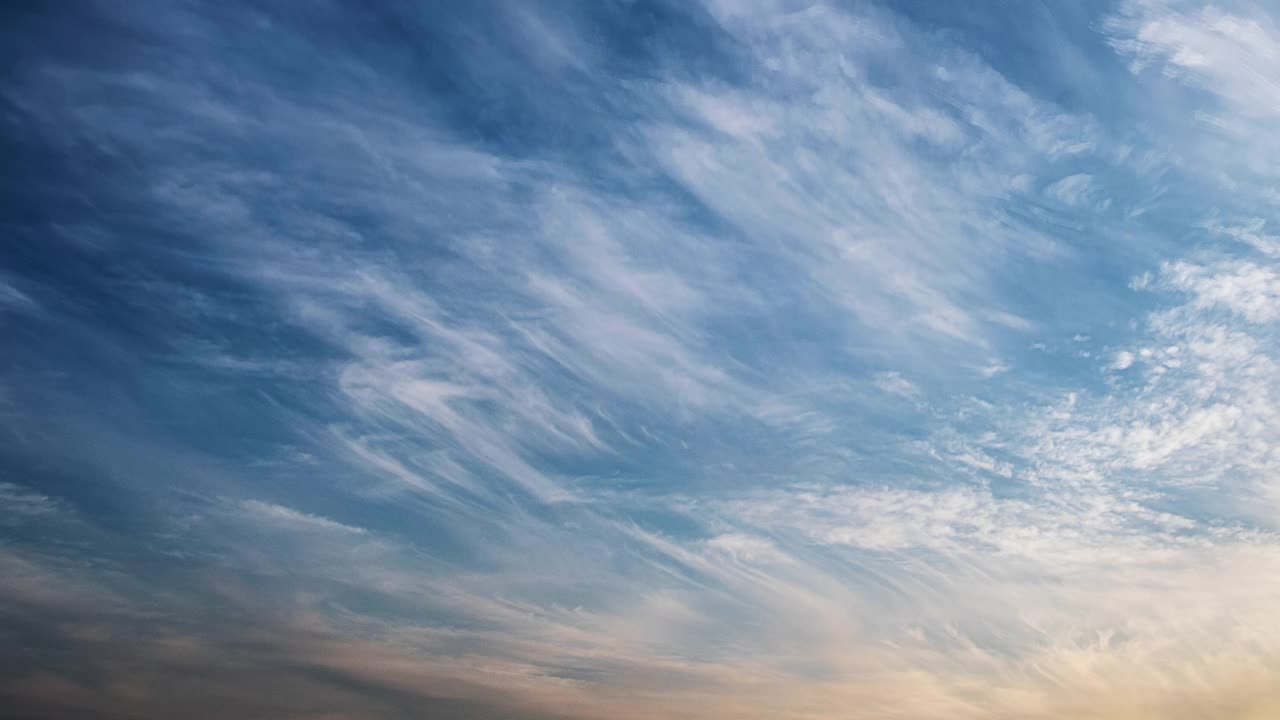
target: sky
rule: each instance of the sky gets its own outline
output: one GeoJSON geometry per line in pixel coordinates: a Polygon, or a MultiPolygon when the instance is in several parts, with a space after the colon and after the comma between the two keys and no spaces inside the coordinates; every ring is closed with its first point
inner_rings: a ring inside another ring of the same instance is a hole
{"type": "Polygon", "coordinates": [[[1280,717],[1280,10],[1266,2],[806,2],[786,0],[516,2],[8,2],[0,19],[0,700],[10,718],[476,719],[1257,720],[1280,717]]]}

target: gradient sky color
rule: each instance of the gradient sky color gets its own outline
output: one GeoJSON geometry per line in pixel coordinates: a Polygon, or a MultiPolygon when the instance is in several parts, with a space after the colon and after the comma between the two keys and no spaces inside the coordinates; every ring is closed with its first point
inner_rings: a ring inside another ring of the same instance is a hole
{"type": "Polygon", "coordinates": [[[0,19],[3,241],[0,251],[0,705],[11,718],[479,719],[1263,720],[1280,714],[1280,11],[1267,2],[851,2],[602,0],[598,2],[8,2],[0,19]]]}

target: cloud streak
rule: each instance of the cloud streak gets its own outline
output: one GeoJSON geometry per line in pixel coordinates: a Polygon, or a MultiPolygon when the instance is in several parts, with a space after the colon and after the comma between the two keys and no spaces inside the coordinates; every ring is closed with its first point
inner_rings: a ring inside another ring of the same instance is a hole
{"type": "Polygon", "coordinates": [[[1082,60],[1053,74],[1027,63],[1002,24],[877,7],[712,2],[698,8],[664,5],[376,10],[94,6],[21,16],[2,89],[17,184],[4,212],[23,248],[0,267],[0,323],[17,341],[0,374],[0,640],[9,647],[0,699],[30,717],[166,717],[196,705],[243,717],[806,718],[855,713],[868,718],[1263,718],[1277,712],[1280,638],[1271,619],[1280,576],[1276,246],[1265,200],[1280,182],[1244,143],[1273,119],[1266,88],[1277,83],[1275,22],[1256,7],[1209,10],[1135,1],[1099,17],[1059,10],[1038,40],[1082,60]],[[1078,88],[1080,66],[1118,96],[1144,98],[1121,119],[1078,88]],[[96,29],[82,47],[68,42],[74,28],[96,29]]]}

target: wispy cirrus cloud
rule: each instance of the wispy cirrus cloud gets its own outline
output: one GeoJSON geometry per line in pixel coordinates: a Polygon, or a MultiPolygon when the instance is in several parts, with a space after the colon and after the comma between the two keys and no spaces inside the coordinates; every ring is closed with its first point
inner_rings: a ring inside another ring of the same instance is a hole
{"type": "MultiPolygon", "coordinates": [[[[18,188],[34,215],[9,212],[26,249],[5,266],[0,303],[41,308],[0,317],[20,340],[4,370],[4,531],[0,630],[23,648],[0,693],[32,714],[166,716],[192,698],[241,716],[819,717],[856,708],[871,718],[1263,717],[1273,710],[1280,638],[1270,628],[1280,541],[1275,534],[1277,290],[1268,218],[1244,200],[1268,196],[1268,168],[1238,143],[1266,124],[1274,26],[1255,8],[1210,11],[1139,2],[1075,23],[1065,10],[1047,45],[1094,56],[1095,78],[1153,101],[1122,120],[1069,92],[1071,78],[1030,75],[1016,50],[962,21],[882,8],[709,3],[706,7],[633,6],[294,12],[242,7],[84,8],[71,17],[101,31],[79,51],[22,40],[3,89],[16,156],[39,181],[18,188]]],[[[20,26],[28,37],[65,38],[71,21],[36,12],[20,26]]]]}

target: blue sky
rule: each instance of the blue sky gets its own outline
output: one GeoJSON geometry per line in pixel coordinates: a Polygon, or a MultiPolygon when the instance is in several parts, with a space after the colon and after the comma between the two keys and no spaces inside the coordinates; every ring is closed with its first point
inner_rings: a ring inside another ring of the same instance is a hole
{"type": "Polygon", "coordinates": [[[634,2],[584,3],[74,3],[6,8],[2,25],[3,249],[0,265],[0,699],[24,717],[467,718],[1274,718],[1280,669],[1280,265],[1280,21],[1266,3],[1097,2],[987,3],[634,2]]]}

